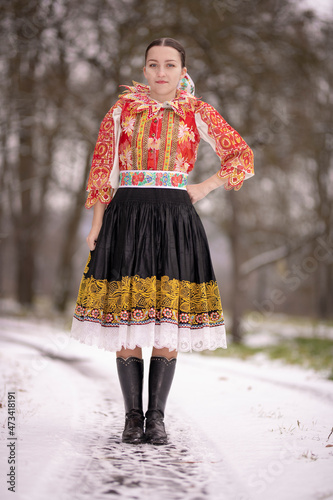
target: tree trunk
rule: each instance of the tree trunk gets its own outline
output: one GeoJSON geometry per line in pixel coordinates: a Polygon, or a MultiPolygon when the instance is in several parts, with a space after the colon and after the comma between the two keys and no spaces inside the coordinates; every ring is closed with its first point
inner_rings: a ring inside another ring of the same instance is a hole
{"type": "Polygon", "coordinates": [[[75,198],[75,205],[71,212],[66,230],[66,234],[59,264],[59,270],[57,274],[58,278],[55,289],[54,306],[60,312],[64,312],[69,298],[71,287],[73,272],[73,264],[72,266],[73,257],[77,240],[77,235],[83,212],[83,207],[85,202],[86,194],[85,188],[88,175],[90,168],[90,155],[87,153],[85,168],[85,172],[82,184],[77,196],[75,198]]]}
{"type": "MultiPolygon", "coordinates": [[[[33,88],[34,60],[29,65],[29,69],[27,73],[21,72],[18,77],[18,96],[29,96],[29,100],[25,99],[25,105],[18,108],[18,121],[20,125],[19,140],[18,175],[20,186],[20,206],[14,216],[15,221],[15,225],[17,269],[17,295],[19,303],[25,306],[31,306],[33,302],[34,294],[35,262],[35,240],[36,220],[33,196],[34,187],[33,180],[35,173],[33,154],[34,105],[33,88]]],[[[18,57],[18,66],[19,70],[23,64],[20,54],[18,57]]]]}

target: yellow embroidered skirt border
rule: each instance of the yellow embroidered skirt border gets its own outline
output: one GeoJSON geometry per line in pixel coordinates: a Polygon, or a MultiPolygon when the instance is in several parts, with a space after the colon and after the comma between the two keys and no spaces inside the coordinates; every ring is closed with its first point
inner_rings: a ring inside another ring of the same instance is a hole
{"type": "Polygon", "coordinates": [[[88,278],[82,278],[79,294],[74,316],[79,320],[97,322],[106,327],[124,324],[131,325],[144,325],[148,323],[171,323],[176,325],[180,328],[200,328],[210,326],[216,326],[224,324],[223,314],[220,304],[220,299],[218,287],[216,281],[198,284],[169,278],[164,275],[159,281],[155,276],[150,278],[130,277],[125,277],[120,281],[95,280],[92,276],[88,278]]]}

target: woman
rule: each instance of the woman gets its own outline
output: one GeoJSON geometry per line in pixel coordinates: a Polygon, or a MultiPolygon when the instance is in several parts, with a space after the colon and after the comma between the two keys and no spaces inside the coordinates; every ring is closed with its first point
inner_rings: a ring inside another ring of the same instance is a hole
{"type": "Polygon", "coordinates": [[[239,189],[245,179],[253,175],[253,152],[235,130],[231,128],[213,107],[193,97],[194,87],[185,67],[185,51],[180,43],[170,38],[153,40],[146,50],[144,73],[149,86],[135,83],[123,93],[102,122],[94,154],[88,185],[87,209],[94,206],[92,226],[87,238],[90,254],[81,283],[72,326],[72,336],[79,340],[117,353],[117,368],[125,406],[126,418],[122,441],[128,443],[167,444],[164,423],[164,412],[175,369],[178,351],[226,348],[225,329],[220,297],[212,266],[205,232],[193,205],[213,190],[223,185],[226,189],[239,189]],[[193,169],[200,137],[209,142],[221,160],[221,169],[205,181],[195,185],[187,185],[187,175],[193,169]],[[149,394],[148,409],[144,417],[142,403],[143,368],[142,347],[153,346],[149,374],[149,394]]]}

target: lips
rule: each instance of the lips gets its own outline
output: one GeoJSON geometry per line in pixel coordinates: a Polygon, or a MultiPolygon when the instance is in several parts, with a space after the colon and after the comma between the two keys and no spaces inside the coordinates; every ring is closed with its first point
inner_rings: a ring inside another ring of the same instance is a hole
{"type": "Polygon", "coordinates": [[[161,81],[156,81],[157,84],[162,84],[167,83],[167,81],[159,80],[161,81]]]}

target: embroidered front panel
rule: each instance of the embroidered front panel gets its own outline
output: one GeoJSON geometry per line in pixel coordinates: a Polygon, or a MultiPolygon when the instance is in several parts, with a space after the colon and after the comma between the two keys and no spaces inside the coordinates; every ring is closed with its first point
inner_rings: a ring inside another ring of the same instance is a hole
{"type": "Polygon", "coordinates": [[[169,188],[186,189],[188,174],[184,173],[171,172],[167,171],[151,171],[124,171],[120,173],[120,177],[119,188],[124,187],[153,187],[160,188],[158,187],[169,188]]]}
{"type": "Polygon", "coordinates": [[[163,110],[161,110],[157,117],[153,118],[150,125],[148,141],[146,170],[161,170],[158,165],[163,156],[162,136],[163,132],[162,130],[163,124],[165,117],[163,110]]]}
{"type": "Polygon", "coordinates": [[[179,116],[177,115],[171,110],[164,110],[162,124],[159,147],[159,153],[157,166],[157,170],[174,170],[174,162],[176,154],[177,148],[177,140],[179,125],[179,116]]]}
{"type": "Polygon", "coordinates": [[[123,107],[121,123],[121,131],[119,145],[119,171],[130,170],[170,170],[189,173],[194,167],[200,137],[196,127],[193,113],[187,113],[185,120],[171,109],[161,108],[153,118],[149,119],[147,110],[138,113],[133,104],[131,105],[125,104],[123,107]]]}
{"type": "Polygon", "coordinates": [[[136,144],[140,126],[141,118],[141,114],[135,114],[135,122],[133,131],[128,134],[126,131],[126,135],[130,138],[125,138],[123,133],[121,134],[120,139],[119,150],[120,170],[129,168],[133,169],[137,169],[137,151],[135,145],[136,144]],[[126,160],[126,156],[122,154],[123,149],[126,144],[128,139],[131,148],[131,152],[132,162],[129,166],[126,160]]]}
{"type": "MultiPolygon", "coordinates": [[[[172,128],[168,132],[171,136],[171,143],[170,148],[168,152],[168,159],[165,163],[164,170],[174,170],[174,166],[178,147],[178,135],[179,131],[180,117],[174,113],[172,113],[173,115],[173,120],[172,124],[170,124],[172,128]]],[[[194,162],[193,165],[194,167],[194,162]]]]}
{"type": "Polygon", "coordinates": [[[166,149],[167,135],[169,136],[169,139],[171,139],[170,128],[170,111],[166,109],[163,113],[161,132],[160,142],[159,144],[160,152],[158,160],[157,169],[158,170],[164,170],[164,165],[165,161],[164,161],[166,149]]]}
{"type": "Polygon", "coordinates": [[[137,117],[134,128],[132,140],[132,156],[134,160],[133,163],[133,169],[142,170],[144,149],[148,148],[147,147],[148,137],[147,117],[148,113],[146,109],[142,114],[137,115],[137,117]]]}
{"type": "Polygon", "coordinates": [[[143,115],[144,124],[143,131],[142,142],[140,143],[137,142],[136,148],[137,146],[138,150],[141,146],[141,150],[140,154],[141,158],[141,162],[139,163],[138,164],[138,170],[144,170],[147,168],[148,146],[150,135],[151,120],[147,120],[146,117],[147,112],[144,112],[143,115]]]}
{"type": "Polygon", "coordinates": [[[135,277],[123,277],[121,281],[96,280],[92,277],[82,279],[74,316],[79,320],[98,322],[103,326],[142,325],[153,322],[157,324],[166,323],[172,323],[182,328],[197,329],[207,327],[214,327],[224,324],[223,312],[221,308],[218,287],[215,281],[198,284],[169,278],[165,275],[159,280],[155,277],[145,278],[135,277]]]}

